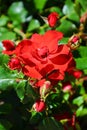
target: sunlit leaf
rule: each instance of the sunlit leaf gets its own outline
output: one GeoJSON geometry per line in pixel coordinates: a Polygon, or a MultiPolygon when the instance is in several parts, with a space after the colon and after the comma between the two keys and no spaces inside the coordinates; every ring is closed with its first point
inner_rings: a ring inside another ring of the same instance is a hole
{"type": "Polygon", "coordinates": [[[19,1],[21,2],[13,2],[9,8],[8,10],[8,14],[10,17],[12,21],[17,21],[18,23],[25,22],[27,13],[26,9],[24,7],[23,2],[19,1]]]}
{"type": "Polygon", "coordinates": [[[84,101],[83,96],[80,96],[78,97],[73,100],[73,104],[75,104],[79,106],[84,103],[84,101]]]}
{"type": "Polygon", "coordinates": [[[40,22],[36,19],[32,19],[29,24],[28,27],[27,31],[32,31],[40,27],[40,22]]]}
{"type": "Polygon", "coordinates": [[[17,94],[21,101],[23,100],[25,93],[26,80],[22,80],[15,86],[14,87],[14,88],[17,94]]]}
{"type": "Polygon", "coordinates": [[[57,30],[62,32],[66,35],[64,36],[69,36],[73,34],[73,31],[76,31],[76,27],[75,24],[74,24],[71,22],[67,20],[63,20],[63,22],[62,20],[60,26],[56,28],[57,30]]]}
{"type": "Polygon", "coordinates": [[[4,32],[0,34],[0,41],[5,40],[15,40],[16,38],[16,34],[14,32],[8,31],[9,32],[4,32]]]}
{"type": "Polygon", "coordinates": [[[77,58],[75,59],[76,63],[76,68],[81,69],[87,69],[87,57],[83,57],[85,58],[77,58]]]}
{"type": "Polygon", "coordinates": [[[70,38],[64,37],[66,38],[62,38],[59,42],[59,45],[63,44],[67,44],[69,39],[70,38]]]}
{"type": "Polygon", "coordinates": [[[41,10],[43,9],[47,1],[48,0],[38,0],[38,3],[37,0],[34,0],[34,2],[36,9],[41,10]]]}
{"type": "Polygon", "coordinates": [[[77,22],[79,21],[79,17],[76,11],[75,12],[74,3],[70,0],[66,0],[65,4],[63,8],[63,12],[66,16],[67,15],[68,18],[74,21],[78,21],[77,22]]]}
{"type": "Polygon", "coordinates": [[[8,21],[8,17],[3,15],[0,17],[0,26],[2,26],[6,25],[8,21]]]}

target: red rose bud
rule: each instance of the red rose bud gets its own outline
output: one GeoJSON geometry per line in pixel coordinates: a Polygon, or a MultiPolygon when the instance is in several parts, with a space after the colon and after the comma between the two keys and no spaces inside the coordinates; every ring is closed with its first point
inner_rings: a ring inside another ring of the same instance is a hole
{"type": "Polygon", "coordinates": [[[80,45],[81,41],[80,37],[77,35],[73,35],[69,40],[67,45],[73,50],[77,49],[80,45]]]}
{"type": "Polygon", "coordinates": [[[41,100],[37,100],[34,104],[33,107],[36,112],[41,112],[45,110],[46,106],[45,102],[41,100]]]}
{"type": "Polygon", "coordinates": [[[2,43],[5,49],[5,50],[10,51],[15,49],[14,43],[12,41],[8,40],[3,40],[2,43]]]}
{"type": "Polygon", "coordinates": [[[83,71],[79,70],[74,70],[76,71],[72,71],[71,74],[77,79],[81,78],[81,77],[83,73],[83,71]]]}
{"type": "Polygon", "coordinates": [[[65,81],[62,85],[62,88],[63,92],[70,92],[72,90],[72,86],[70,82],[68,80],[66,83],[65,81]]]}
{"type": "Polygon", "coordinates": [[[12,58],[8,64],[9,68],[13,70],[18,69],[22,68],[21,67],[21,65],[19,59],[15,58],[12,58]]]}
{"type": "Polygon", "coordinates": [[[59,17],[58,13],[54,12],[52,12],[52,13],[48,15],[48,22],[50,27],[54,27],[56,25],[57,21],[59,18],[59,17]]]}
{"type": "Polygon", "coordinates": [[[52,86],[50,81],[45,81],[41,87],[40,88],[40,93],[41,97],[43,97],[51,90],[52,86]]]}

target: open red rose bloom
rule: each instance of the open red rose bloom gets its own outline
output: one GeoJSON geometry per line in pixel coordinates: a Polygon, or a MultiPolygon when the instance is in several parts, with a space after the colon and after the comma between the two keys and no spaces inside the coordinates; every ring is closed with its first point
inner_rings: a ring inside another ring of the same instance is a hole
{"type": "MultiPolygon", "coordinates": [[[[29,40],[27,39],[23,40],[16,46],[14,50],[11,51],[10,55],[14,55],[15,58],[19,59],[21,64],[22,64],[22,70],[25,75],[32,78],[39,80],[43,79],[47,79],[51,81],[56,81],[63,80],[64,78],[65,72],[67,72],[75,67],[75,65],[72,54],[70,51],[70,48],[66,45],[59,45],[58,42],[60,40],[63,38],[63,34],[60,32],[52,30],[48,30],[44,35],[37,34],[33,34],[31,38],[29,40]]],[[[9,55],[8,51],[4,52],[7,53],[9,55]]]]}

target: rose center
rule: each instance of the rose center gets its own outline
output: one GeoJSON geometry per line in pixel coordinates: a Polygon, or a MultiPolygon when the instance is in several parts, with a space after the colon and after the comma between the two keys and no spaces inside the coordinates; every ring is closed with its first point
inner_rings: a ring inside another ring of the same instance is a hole
{"type": "Polygon", "coordinates": [[[46,58],[48,56],[49,52],[49,50],[47,46],[43,46],[45,47],[38,48],[37,51],[38,55],[42,58],[46,58]]]}

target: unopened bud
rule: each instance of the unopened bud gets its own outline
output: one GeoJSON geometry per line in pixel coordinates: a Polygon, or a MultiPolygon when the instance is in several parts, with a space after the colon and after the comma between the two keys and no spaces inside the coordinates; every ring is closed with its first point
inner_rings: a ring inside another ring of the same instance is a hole
{"type": "Polygon", "coordinates": [[[81,70],[74,70],[76,71],[72,71],[71,74],[77,79],[81,78],[82,74],[83,76],[83,71],[81,70]]]}
{"type": "Polygon", "coordinates": [[[68,80],[66,83],[65,81],[62,85],[62,88],[63,92],[70,92],[72,90],[72,86],[70,82],[68,80]]]}
{"type": "Polygon", "coordinates": [[[9,68],[13,70],[18,69],[22,68],[21,67],[21,64],[19,60],[20,59],[14,58],[12,58],[8,64],[9,68]]]}
{"type": "Polygon", "coordinates": [[[81,41],[80,37],[77,35],[73,35],[69,40],[67,45],[73,50],[77,49],[80,45],[81,41]]]}
{"type": "Polygon", "coordinates": [[[40,93],[41,97],[44,97],[52,88],[51,82],[49,81],[45,81],[44,83],[40,88],[40,93]]]}
{"type": "Polygon", "coordinates": [[[48,17],[48,23],[50,27],[54,27],[56,24],[59,18],[59,14],[55,12],[53,12],[49,14],[48,17]]]}
{"type": "Polygon", "coordinates": [[[41,112],[45,110],[46,106],[45,102],[41,100],[38,100],[34,103],[33,108],[36,112],[41,112]]]}
{"type": "Polygon", "coordinates": [[[15,49],[14,43],[12,41],[8,40],[3,40],[2,43],[6,51],[11,51],[15,49]]]}

